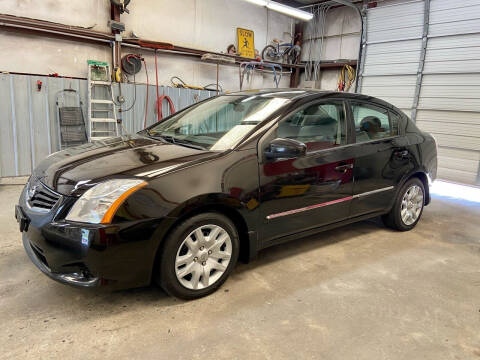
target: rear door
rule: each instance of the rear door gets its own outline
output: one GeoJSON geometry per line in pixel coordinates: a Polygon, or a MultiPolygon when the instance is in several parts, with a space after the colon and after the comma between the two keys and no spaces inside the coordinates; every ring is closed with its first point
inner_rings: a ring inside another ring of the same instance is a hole
{"type": "Polygon", "coordinates": [[[260,239],[267,241],[342,220],[348,217],[353,187],[353,156],[348,144],[345,103],[341,99],[311,102],[298,108],[277,123],[275,127],[259,142],[260,204],[261,221],[263,225],[260,230],[260,239]],[[307,145],[307,154],[296,158],[269,160],[264,157],[264,151],[272,140],[278,138],[291,138],[307,145]]]}
{"type": "Polygon", "coordinates": [[[410,167],[410,155],[406,147],[401,145],[403,137],[399,132],[398,120],[399,116],[392,110],[375,103],[354,100],[350,101],[349,114],[350,122],[354,129],[355,149],[353,198],[351,205],[351,217],[388,209],[393,200],[397,184],[410,167]]]}

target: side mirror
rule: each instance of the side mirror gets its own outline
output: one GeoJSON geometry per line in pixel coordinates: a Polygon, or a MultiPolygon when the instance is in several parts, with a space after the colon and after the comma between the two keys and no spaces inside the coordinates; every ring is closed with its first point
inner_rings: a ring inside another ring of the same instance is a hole
{"type": "Polygon", "coordinates": [[[294,158],[305,155],[307,148],[305,144],[296,140],[287,138],[277,138],[272,141],[264,151],[265,157],[270,160],[277,159],[285,159],[294,158]]]}

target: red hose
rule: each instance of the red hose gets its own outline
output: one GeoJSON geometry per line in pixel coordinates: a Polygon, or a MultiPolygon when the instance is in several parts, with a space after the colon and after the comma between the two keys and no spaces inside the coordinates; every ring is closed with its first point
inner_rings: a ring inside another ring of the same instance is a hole
{"type": "Polygon", "coordinates": [[[158,67],[157,56],[157,52],[156,50],[154,51],[155,57],[155,63],[156,81],[156,92],[157,100],[156,104],[157,108],[157,122],[161,120],[160,116],[160,112],[159,105],[160,104],[159,100],[159,96],[158,79],[158,67]]]}
{"type": "Polygon", "coordinates": [[[146,62],[144,58],[143,60],[145,69],[146,77],[146,94],[145,109],[144,128],[146,128],[147,119],[148,115],[148,109],[149,91],[149,80],[146,62]]]}
{"type": "Polygon", "coordinates": [[[176,112],[173,102],[170,97],[166,95],[161,95],[163,96],[158,97],[156,107],[157,105],[157,113],[159,121],[162,119],[163,119],[163,115],[162,106],[163,100],[167,100],[169,104],[170,112],[170,114],[172,114],[176,112]]]}
{"type": "Polygon", "coordinates": [[[155,50],[154,55],[155,53],[155,61],[156,83],[156,91],[157,99],[156,103],[157,113],[157,122],[158,122],[163,119],[162,105],[163,101],[163,100],[167,100],[169,104],[170,111],[170,115],[176,112],[174,105],[170,97],[166,95],[159,96],[158,74],[158,72],[157,51],[155,50]]]}

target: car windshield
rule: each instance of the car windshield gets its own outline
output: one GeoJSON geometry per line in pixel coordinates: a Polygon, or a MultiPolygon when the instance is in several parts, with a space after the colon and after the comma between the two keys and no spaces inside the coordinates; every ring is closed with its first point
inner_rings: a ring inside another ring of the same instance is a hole
{"type": "Polygon", "coordinates": [[[268,97],[260,95],[223,95],[201,103],[169,118],[157,125],[147,130],[148,136],[161,138],[166,141],[196,148],[215,151],[224,151],[234,146],[249,132],[270,115],[291,100],[286,98],[274,97],[268,97]]]}

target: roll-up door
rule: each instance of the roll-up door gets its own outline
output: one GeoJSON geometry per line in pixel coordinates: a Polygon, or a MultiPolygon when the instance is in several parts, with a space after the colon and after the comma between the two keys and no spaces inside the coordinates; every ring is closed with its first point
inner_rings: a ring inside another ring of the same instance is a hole
{"type": "Polygon", "coordinates": [[[367,42],[362,76],[361,89],[362,93],[378,97],[393,104],[410,116],[413,104],[417,75],[421,52],[424,17],[424,1],[413,1],[381,6],[367,10],[366,40],[367,42]]]}
{"type": "Polygon", "coordinates": [[[418,127],[433,134],[437,140],[439,147],[439,165],[438,174],[439,178],[470,184],[480,184],[479,172],[480,154],[480,0],[431,0],[427,47],[417,114],[416,120],[418,127]]]}
{"type": "Polygon", "coordinates": [[[362,93],[378,97],[392,103],[414,118],[419,128],[433,134],[437,140],[439,147],[438,158],[439,162],[438,177],[444,179],[462,183],[480,185],[480,0],[445,0],[403,1],[379,3],[378,7],[366,10],[367,29],[365,55],[363,59],[363,70],[360,89],[362,93]],[[425,56],[421,58],[423,48],[425,56]]]}

